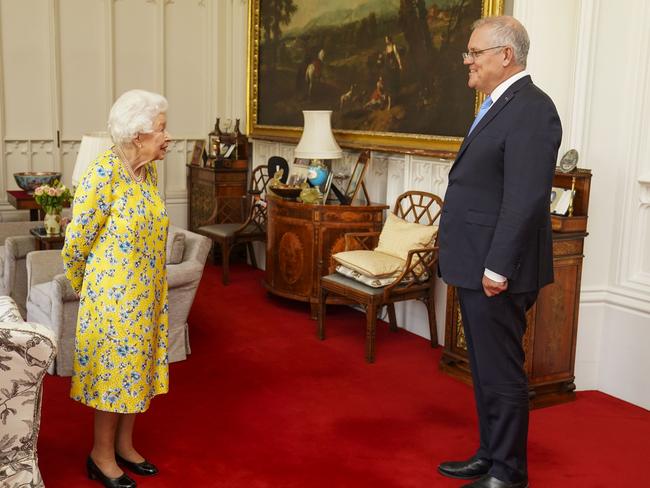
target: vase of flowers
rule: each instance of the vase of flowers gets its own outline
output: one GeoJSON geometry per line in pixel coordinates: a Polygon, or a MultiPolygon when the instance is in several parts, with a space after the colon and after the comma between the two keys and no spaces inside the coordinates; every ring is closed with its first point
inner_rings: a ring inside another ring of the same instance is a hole
{"type": "Polygon", "coordinates": [[[66,186],[57,181],[52,185],[44,185],[37,187],[34,191],[34,196],[35,200],[45,212],[44,223],[47,235],[59,235],[61,232],[61,213],[63,205],[70,201],[71,197],[71,192],[66,186]]]}

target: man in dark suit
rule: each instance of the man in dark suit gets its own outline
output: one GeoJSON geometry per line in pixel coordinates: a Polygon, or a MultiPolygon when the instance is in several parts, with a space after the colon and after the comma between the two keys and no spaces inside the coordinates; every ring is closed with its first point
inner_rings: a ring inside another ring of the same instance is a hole
{"type": "Polygon", "coordinates": [[[559,117],[551,99],[534,84],[525,70],[529,41],[525,28],[513,17],[485,17],[476,22],[463,59],[469,70],[469,86],[488,96],[462,145],[450,172],[439,234],[439,269],[444,282],[457,287],[474,387],[479,423],[480,444],[470,460],[443,462],[437,470],[445,476],[478,480],[463,486],[474,488],[528,488],[527,464],[528,388],[522,341],[526,326],[526,312],[534,303],[540,288],[553,281],[552,242],[549,202],[556,159],[562,133],[559,117]]]}

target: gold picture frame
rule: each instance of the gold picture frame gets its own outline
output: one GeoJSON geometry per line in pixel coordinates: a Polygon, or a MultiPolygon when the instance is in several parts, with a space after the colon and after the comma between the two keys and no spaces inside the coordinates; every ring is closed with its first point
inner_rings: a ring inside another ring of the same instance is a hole
{"type": "MultiPolygon", "coordinates": [[[[374,34],[352,41],[344,39],[355,28],[377,22],[378,15],[317,27],[319,12],[304,13],[315,4],[307,0],[293,0],[294,13],[275,13],[271,9],[278,4],[264,0],[249,0],[249,30],[247,100],[247,132],[251,138],[297,143],[302,130],[302,109],[333,109],[332,125],[337,140],[343,147],[451,157],[456,152],[483,98],[467,87],[467,69],[462,62],[461,53],[466,50],[472,22],[479,17],[503,14],[504,0],[464,0],[428,16],[429,28],[430,54],[421,54],[416,58],[414,47],[399,26],[399,8],[382,13],[382,26],[377,25],[374,34]],[[388,59],[399,59],[401,83],[395,83],[391,78],[396,70],[388,59]],[[321,68],[318,77],[306,82],[309,69],[314,77],[319,60],[321,68]]],[[[368,0],[349,0],[349,11],[366,4],[368,0]]],[[[338,12],[330,9],[326,17],[336,19],[338,12]]],[[[320,2],[318,8],[327,8],[327,2],[320,2]]]]}
{"type": "Polygon", "coordinates": [[[369,197],[364,183],[364,179],[370,158],[370,152],[365,149],[359,156],[353,168],[344,193],[347,204],[351,205],[357,196],[360,189],[363,189],[364,195],[366,200],[366,204],[370,204],[369,197]]]}

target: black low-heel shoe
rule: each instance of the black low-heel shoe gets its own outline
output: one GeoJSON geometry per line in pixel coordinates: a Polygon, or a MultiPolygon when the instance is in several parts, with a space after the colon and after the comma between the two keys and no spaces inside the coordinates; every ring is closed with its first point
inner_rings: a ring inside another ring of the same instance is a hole
{"type": "Polygon", "coordinates": [[[86,464],[87,472],[89,479],[98,481],[102,483],[104,487],[111,488],[136,488],[136,482],[124,474],[118,478],[109,478],[100,470],[90,456],[88,456],[86,464]]]}
{"type": "Polygon", "coordinates": [[[151,463],[145,461],[138,463],[132,462],[125,459],[116,453],[115,455],[117,463],[122,465],[134,473],[143,476],[152,476],[158,473],[159,471],[157,467],[151,463]]]}

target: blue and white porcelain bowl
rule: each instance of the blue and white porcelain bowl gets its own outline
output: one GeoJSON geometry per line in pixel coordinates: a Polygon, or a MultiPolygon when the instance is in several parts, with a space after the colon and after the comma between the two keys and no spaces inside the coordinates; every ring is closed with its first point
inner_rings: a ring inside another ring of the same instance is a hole
{"type": "Polygon", "coordinates": [[[47,184],[51,185],[56,181],[61,181],[62,172],[19,172],[14,174],[14,178],[18,186],[25,191],[32,193],[37,187],[47,184]]]}

